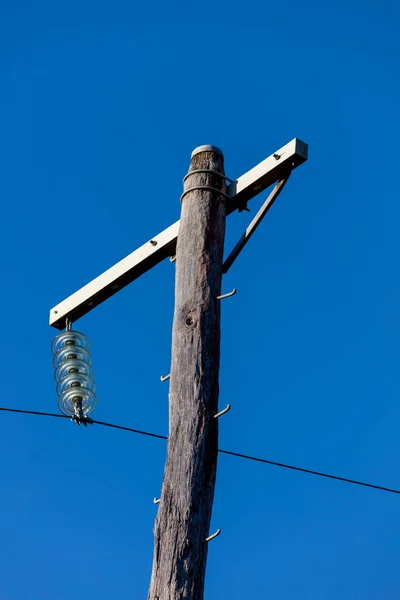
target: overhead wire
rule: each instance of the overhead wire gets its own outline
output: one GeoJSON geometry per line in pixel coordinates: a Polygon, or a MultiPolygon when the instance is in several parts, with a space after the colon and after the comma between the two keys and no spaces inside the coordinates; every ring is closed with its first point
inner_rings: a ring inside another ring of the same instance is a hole
{"type": "Polygon", "coordinates": [[[300,472],[331,479],[366,487],[400,495],[400,490],[377,485],[357,480],[347,478],[331,474],[321,472],[300,467],[252,456],[225,450],[219,449],[219,452],[225,454],[249,460],[267,464],[300,472]]]}
{"type": "MultiPolygon", "coordinates": [[[[395,494],[400,495],[400,490],[353,479],[343,477],[327,473],[317,471],[301,467],[273,461],[267,459],[222,449],[218,449],[219,453],[257,462],[295,471],[339,481],[395,494]]],[[[168,436],[153,433],[128,427],[91,419],[87,419],[87,422],[134,433],[158,439],[168,440],[168,436]]],[[[74,420],[69,416],[61,414],[19,409],[15,409],[7,407],[0,407],[0,411],[53,417],[74,420]]]]}
{"type": "MultiPolygon", "coordinates": [[[[153,433],[135,429],[123,426],[100,421],[95,420],[91,419],[87,419],[88,423],[98,424],[104,426],[127,431],[155,438],[166,440],[169,437],[153,433]]],[[[67,419],[74,421],[75,419],[67,415],[37,411],[28,410],[16,409],[5,407],[0,407],[0,411],[5,411],[10,412],[53,417],[67,419]]]]}

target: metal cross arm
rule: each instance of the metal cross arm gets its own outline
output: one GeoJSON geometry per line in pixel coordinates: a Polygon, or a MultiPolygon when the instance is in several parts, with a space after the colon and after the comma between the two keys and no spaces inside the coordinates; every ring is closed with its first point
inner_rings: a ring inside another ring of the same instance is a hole
{"type": "Polygon", "coordinates": [[[227,215],[236,209],[244,206],[247,202],[270,186],[287,177],[293,169],[297,167],[306,161],[308,157],[308,145],[300,140],[296,138],[290,142],[240,177],[228,187],[227,192],[233,201],[227,203],[227,215]]]}
{"type": "MultiPolygon", "coordinates": [[[[179,220],[122,260],[50,310],[50,325],[60,330],[64,328],[67,319],[74,322],[162,261],[175,253],[177,239],[179,231],[179,220]]],[[[234,210],[244,208],[248,201],[270,186],[288,177],[292,170],[306,161],[308,157],[308,145],[296,138],[290,142],[230,184],[227,188],[227,214],[231,214],[234,210]]]]}
{"type": "Polygon", "coordinates": [[[179,220],[133,252],[56,306],[50,310],[50,325],[60,330],[65,327],[66,319],[73,322],[80,318],[166,258],[175,253],[177,239],[179,228],[179,220]]]}

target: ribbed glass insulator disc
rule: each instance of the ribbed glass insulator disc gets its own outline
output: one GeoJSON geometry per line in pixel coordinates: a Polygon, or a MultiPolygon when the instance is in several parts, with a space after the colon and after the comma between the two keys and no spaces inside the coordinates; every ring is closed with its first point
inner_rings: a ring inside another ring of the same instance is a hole
{"type": "Polygon", "coordinates": [[[93,379],[87,375],[80,373],[71,373],[59,381],[57,385],[57,394],[59,395],[66,390],[72,388],[79,391],[82,388],[88,389],[95,392],[95,383],[93,379]]]}
{"type": "Polygon", "coordinates": [[[87,415],[95,409],[97,405],[97,400],[96,396],[92,390],[83,388],[69,388],[60,395],[58,401],[58,405],[61,412],[69,416],[75,416],[75,408],[77,403],[77,399],[80,399],[82,403],[82,411],[84,415],[87,415]]]}
{"type": "Polygon", "coordinates": [[[66,346],[77,346],[85,348],[89,351],[90,345],[88,338],[83,334],[77,331],[70,330],[59,333],[54,339],[51,348],[54,355],[62,348],[66,346]]]}
{"type": "Polygon", "coordinates": [[[86,361],[90,366],[92,361],[90,352],[86,348],[79,346],[64,346],[59,349],[56,353],[53,358],[54,367],[57,368],[63,362],[67,360],[74,360],[74,359],[86,361]]]}
{"type": "Polygon", "coordinates": [[[60,363],[55,372],[55,378],[58,383],[62,378],[63,378],[72,373],[81,373],[89,376],[93,379],[93,368],[89,363],[84,360],[68,359],[60,363]]]}

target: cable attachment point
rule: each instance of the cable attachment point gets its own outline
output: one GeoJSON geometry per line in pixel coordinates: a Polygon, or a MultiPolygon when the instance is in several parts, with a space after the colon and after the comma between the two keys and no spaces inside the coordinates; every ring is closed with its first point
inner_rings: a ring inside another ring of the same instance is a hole
{"type": "Polygon", "coordinates": [[[70,419],[73,421],[75,421],[78,426],[81,424],[85,425],[83,426],[86,427],[87,427],[88,424],[92,424],[95,422],[89,417],[84,416],[82,417],[74,416],[70,419]]]}
{"type": "Polygon", "coordinates": [[[171,257],[170,255],[170,262],[172,263],[176,261],[176,255],[172,255],[171,257]]]}
{"type": "Polygon", "coordinates": [[[227,404],[226,408],[214,415],[214,419],[216,419],[230,411],[231,407],[231,405],[229,404],[227,404]]]}
{"type": "Polygon", "coordinates": [[[221,300],[235,295],[237,293],[237,289],[235,288],[231,291],[233,292],[228,293],[218,296],[217,295],[217,300],[221,300]]]}
{"type": "Polygon", "coordinates": [[[169,374],[165,376],[161,376],[160,379],[161,382],[168,381],[166,380],[170,379],[170,374],[169,374]]]}
{"type": "Polygon", "coordinates": [[[72,418],[77,424],[78,425],[83,424],[86,428],[88,424],[93,424],[93,420],[85,415],[83,411],[82,398],[78,397],[74,402],[74,413],[75,413],[72,418]]]}
{"type": "Polygon", "coordinates": [[[70,331],[72,327],[72,323],[67,317],[66,319],[66,331],[70,331]]]}
{"type": "Polygon", "coordinates": [[[207,543],[212,540],[219,536],[221,533],[221,529],[218,529],[214,534],[206,538],[203,542],[203,543],[207,543]]]}
{"type": "Polygon", "coordinates": [[[157,498],[155,497],[153,501],[154,504],[159,504],[161,500],[161,498],[157,498]]]}

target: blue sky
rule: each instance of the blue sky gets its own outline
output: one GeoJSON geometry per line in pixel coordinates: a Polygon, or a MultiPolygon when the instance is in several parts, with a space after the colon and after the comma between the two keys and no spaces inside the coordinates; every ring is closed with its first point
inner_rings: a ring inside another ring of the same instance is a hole
{"type": "MultiPolygon", "coordinates": [[[[54,412],[57,407],[50,348],[54,332],[48,325],[48,309],[179,218],[179,198],[193,147],[209,142],[223,148],[227,175],[236,178],[296,136],[310,144],[309,162],[297,170],[258,232],[223,281],[224,292],[238,287],[238,294],[223,304],[220,406],[234,407],[220,422],[220,447],[400,488],[399,317],[398,225],[400,214],[397,188],[400,84],[398,74],[398,5],[393,2],[230,2],[46,2],[4,2],[0,10],[0,95],[2,231],[0,238],[2,293],[1,405],[54,412]]],[[[0,581],[3,600],[146,599],[153,552],[154,496],[160,494],[166,443],[96,426],[85,429],[67,421],[1,413],[2,492],[0,496],[0,581]]],[[[257,598],[279,600],[398,599],[400,590],[399,497],[220,455],[212,529],[222,528],[222,535],[210,545],[206,587],[206,600],[257,598]]],[[[91,339],[99,402],[95,418],[165,434],[168,429],[167,385],[158,381],[169,369],[175,267],[166,261],[76,324],[91,339]]],[[[244,212],[228,217],[226,251],[234,245],[251,216],[244,212]]],[[[251,201],[252,210],[261,205],[264,195],[251,201]]]]}

